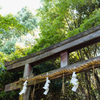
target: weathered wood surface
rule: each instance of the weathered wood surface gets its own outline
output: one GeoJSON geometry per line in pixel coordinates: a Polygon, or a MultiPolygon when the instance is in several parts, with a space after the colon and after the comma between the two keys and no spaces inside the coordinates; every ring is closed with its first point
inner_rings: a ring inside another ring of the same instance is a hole
{"type": "Polygon", "coordinates": [[[69,56],[68,51],[65,51],[61,53],[60,56],[61,60],[60,64],[61,68],[67,66],[69,62],[69,56]]]}
{"type": "MultiPolygon", "coordinates": [[[[70,65],[69,65],[65,67],[54,70],[48,72],[48,75],[50,75],[54,73],[62,70],[63,69],[71,69],[75,67],[77,68],[78,67],[91,61],[98,60],[100,60],[100,56],[84,61],[80,62],[70,65]]],[[[14,83],[7,84],[5,87],[5,92],[16,90],[21,88],[22,87],[21,84],[23,83],[18,83],[17,85],[15,81],[14,83]]],[[[58,75],[58,76],[50,78],[50,80],[51,80],[62,77],[62,75],[58,75]]],[[[45,82],[45,79],[41,80],[36,80],[36,82],[37,84],[43,82],[45,82]]],[[[28,84],[28,86],[30,86],[34,84],[34,81],[29,81],[28,84]]],[[[91,68],[92,67],[81,70],[83,71],[90,70],[91,68]]],[[[47,74],[45,73],[41,74],[34,77],[40,76],[43,76],[47,74]]],[[[100,65],[96,64],[98,65],[93,65],[96,67],[94,68],[99,67],[100,67],[100,65]]],[[[69,75],[71,75],[67,73],[63,75],[67,76],[69,75]]],[[[33,75],[29,76],[32,77],[33,77],[33,75]]]]}
{"type": "Polygon", "coordinates": [[[48,60],[48,59],[60,56],[60,53],[67,50],[68,52],[72,52],[73,51],[89,45],[100,41],[100,25],[97,26],[92,28],[88,30],[77,35],[65,40],[58,43],[47,48],[32,54],[22,58],[18,59],[14,61],[8,62],[5,63],[5,65],[7,68],[7,70],[12,70],[16,69],[21,70],[19,69],[24,68],[24,65],[28,63],[32,64],[33,66],[40,63],[41,62],[48,60]]]}
{"type": "MultiPolygon", "coordinates": [[[[33,71],[33,67],[29,64],[26,64],[24,70],[23,78],[26,77],[26,78],[30,75],[31,75],[33,71]]],[[[31,87],[27,87],[27,89],[26,93],[20,96],[19,95],[19,100],[20,100],[20,98],[23,100],[29,100],[30,88],[31,87]]]]}

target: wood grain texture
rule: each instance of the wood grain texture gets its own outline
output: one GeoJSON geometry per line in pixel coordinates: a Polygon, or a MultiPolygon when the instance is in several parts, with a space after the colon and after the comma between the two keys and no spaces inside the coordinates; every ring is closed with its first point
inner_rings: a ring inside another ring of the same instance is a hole
{"type": "MultiPolygon", "coordinates": [[[[71,69],[75,67],[78,68],[76,67],[80,67],[80,66],[85,64],[91,61],[100,60],[100,56],[84,61],[80,62],[70,65],[69,65],[65,67],[54,70],[48,72],[48,75],[50,75],[62,70],[63,69],[71,69]]],[[[16,82],[8,84],[5,86],[5,92],[16,90],[21,88],[22,87],[21,83],[22,84],[21,82],[17,84],[16,83],[16,82]]],[[[61,78],[62,76],[63,75],[58,75],[58,76],[50,78],[50,80],[57,79],[57,78],[61,78]]],[[[41,79],[43,80],[36,80],[36,82],[37,84],[43,82],[45,82],[45,79],[41,79]]],[[[28,84],[28,86],[30,86],[34,84],[34,81],[29,81],[28,84]]],[[[80,72],[89,70],[92,68],[91,67],[81,70],[82,71],[80,72]]],[[[47,74],[45,73],[41,74],[34,77],[43,76],[44,76],[47,74]]],[[[100,65],[98,64],[93,65],[96,67],[94,68],[99,67],[100,67],[100,65]]],[[[63,74],[66,76],[71,75],[69,73],[65,73],[67,74],[63,74]]],[[[31,78],[35,75],[30,75],[30,79],[31,78]]]]}
{"type": "Polygon", "coordinates": [[[28,63],[32,64],[33,66],[37,64],[41,63],[49,59],[53,59],[52,58],[60,56],[60,53],[67,50],[69,52],[71,52],[81,48],[89,45],[100,41],[100,25],[97,26],[92,28],[84,32],[70,38],[60,42],[47,48],[37,52],[25,57],[18,59],[17,60],[5,63],[5,65],[9,71],[12,70],[16,69],[21,70],[19,69],[24,68],[23,66],[28,63]]]}
{"type": "Polygon", "coordinates": [[[69,55],[67,51],[65,51],[61,53],[60,56],[61,60],[60,65],[61,68],[67,66],[69,62],[69,55]]]}
{"type": "MultiPolygon", "coordinates": [[[[23,77],[27,77],[32,74],[33,71],[33,67],[29,64],[25,64],[24,72],[23,77]]],[[[24,94],[23,95],[23,100],[29,100],[30,88],[31,87],[27,87],[26,93],[24,94]]],[[[19,96],[19,98],[20,98],[20,97],[19,96]]]]}

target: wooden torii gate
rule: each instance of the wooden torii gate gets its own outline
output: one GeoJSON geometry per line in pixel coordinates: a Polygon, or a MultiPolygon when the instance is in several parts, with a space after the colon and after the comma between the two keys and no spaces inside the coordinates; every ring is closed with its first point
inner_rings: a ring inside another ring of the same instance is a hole
{"type": "MultiPolygon", "coordinates": [[[[7,62],[5,63],[5,67],[6,65],[8,71],[12,71],[21,70],[21,69],[25,71],[24,72],[22,80],[25,80],[25,78],[23,78],[28,76],[30,80],[28,82],[28,88],[26,94],[24,95],[22,100],[29,100],[29,96],[30,86],[34,85],[34,82],[38,83],[45,82],[46,73],[39,75],[33,77],[32,71],[34,66],[46,61],[54,58],[59,57],[61,58],[61,68],[55,69],[57,70],[53,70],[49,72],[48,71],[48,76],[50,76],[50,80],[62,77],[62,72],[67,72],[68,69],[73,69],[75,65],[76,68],[84,64],[91,62],[91,61],[100,60],[100,58],[99,56],[95,58],[90,59],[85,61],[80,62],[70,65],[68,65],[69,58],[68,54],[71,52],[87,46],[95,43],[100,42],[100,25],[97,26],[92,28],[86,31],[74,36],[70,38],[53,45],[47,48],[32,54],[27,56],[13,61],[7,62]],[[51,77],[54,75],[56,77],[51,77]],[[57,75],[60,74],[59,76],[57,75]]],[[[14,82],[6,85],[5,88],[5,92],[17,90],[22,88],[23,87],[19,84],[21,80],[14,82]]],[[[84,71],[92,68],[90,66],[89,68],[85,68],[81,71],[84,71]]],[[[98,64],[95,65],[95,67],[100,67],[100,65],[98,64]]],[[[68,75],[72,73],[70,73],[65,73],[65,75],[68,75]]]]}

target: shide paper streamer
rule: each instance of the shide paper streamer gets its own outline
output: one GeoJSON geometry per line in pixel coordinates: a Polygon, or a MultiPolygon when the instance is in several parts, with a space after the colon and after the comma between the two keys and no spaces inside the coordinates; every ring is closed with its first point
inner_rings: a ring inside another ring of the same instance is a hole
{"type": "Polygon", "coordinates": [[[76,92],[76,91],[78,87],[78,82],[77,84],[78,80],[77,78],[76,80],[77,74],[76,76],[75,72],[73,72],[71,81],[69,82],[73,84],[74,84],[74,85],[72,89],[72,91],[76,92]]]}
{"type": "MultiPolygon", "coordinates": [[[[42,94],[46,95],[47,95],[47,94],[49,90],[49,86],[50,80],[49,81],[48,77],[46,77],[46,82],[43,88],[44,90],[45,88],[45,92],[42,94]]],[[[48,76],[48,73],[47,74],[48,76]]]]}
{"type": "Polygon", "coordinates": [[[23,84],[23,88],[21,92],[20,91],[19,95],[25,94],[27,89],[27,79],[23,84]]]}

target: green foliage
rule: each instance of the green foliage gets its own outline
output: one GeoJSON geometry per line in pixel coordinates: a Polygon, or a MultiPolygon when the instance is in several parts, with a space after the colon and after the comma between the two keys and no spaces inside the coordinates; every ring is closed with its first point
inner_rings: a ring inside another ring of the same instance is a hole
{"type": "Polygon", "coordinates": [[[1,28],[0,29],[0,33],[2,33],[9,30],[10,29],[17,28],[17,30],[21,30],[26,28],[22,25],[20,24],[19,23],[16,19],[15,16],[14,18],[12,14],[10,14],[5,16],[0,15],[0,24],[1,28]]]}
{"type": "Polygon", "coordinates": [[[91,28],[100,24],[100,13],[99,15],[100,9],[96,10],[88,17],[90,18],[86,18],[80,26],[80,27],[68,32],[67,34],[68,38],[80,33],[85,31],[91,28]]]}
{"type": "MultiPolygon", "coordinates": [[[[52,25],[51,27],[47,26],[46,25],[45,28],[41,28],[42,27],[44,27],[42,23],[41,27],[40,25],[41,32],[40,35],[40,39],[35,40],[37,41],[37,45],[36,43],[31,50],[27,51],[27,54],[29,54],[40,50],[50,46],[65,39],[69,38],[75,35],[85,31],[91,28],[100,24],[100,13],[99,15],[100,9],[93,11],[91,15],[90,14],[89,18],[85,18],[83,22],[80,26],[81,27],[75,28],[76,29],[69,31],[71,30],[69,30],[63,34],[62,35],[60,30],[60,32],[56,30],[55,31],[56,27],[54,27],[54,30],[51,29],[52,25]]],[[[48,22],[44,22],[45,24],[48,22]]],[[[41,24],[41,21],[40,22],[41,24]]]]}
{"type": "Polygon", "coordinates": [[[8,84],[10,81],[10,83],[16,81],[14,80],[18,80],[20,76],[21,78],[22,76],[22,72],[16,72],[14,73],[10,72],[10,73],[6,71],[6,68],[5,70],[3,65],[1,68],[0,66],[0,89],[4,90],[3,91],[0,91],[0,99],[3,100],[18,100],[19,93],[18,95],[19,91],[15,92],[17,91],[13,91],[6,93],[5,93],[4,89],[6,84],[8,84]],[[13,77],[12,78],[12,76],[13,76],[13,77]]]}
{"type": "Polygon", "coordinates": [[[15,14],[15,16],[20,23],[22,25],[26,27],[27,29],[31,31],[37,27],[37,19],[36,18],[28,8],[29,7],[25,7],[21,9],[22,10],[18,12],[16,16],[15,14]]]}
{"type": "Polygon", "coordinates": [[[0,94],[0,99],[3,100],[18,100],[18,95],[19,91],[15,92],[17,91],[8,92],[10,93],[5,93],[5,91],[2,91],[0,94]]]}
{"type": "MultiPolygon", "coordinates": [[[[38,24],[40,28],[40,39],[35,40],[38,42],[32,47],[26,48],[15,47],[15,42],[17,41],[11,41],[9,40],[12,33],[13,37],[15,35],[14,39],[17,37],[21,36],[21,34],[25,34],[23,27],[21,31],[19,31],[22,26],[28,28],[30,32],[36,27],[37,27],[36,19],[28,9],[27,7],[23,8],[22,10],[17,13],[16,18],[13,19],[11,15],[3,17],[3,16],[0,17],[2,20],[0,24],[1,26],[2,38],[4,35],[4,39],[10,41],[5,42],[4,47],[2,39],[0,42],[2,47],[2,49],[0,53],[0,62],[4,63],[4,61],[11,61],[35,52],[50,46],[56,43],[73,36],[82,32],[88,30],[88,29],[100,24],[100,8],[99,10],[100,5],[100,1],[98,0],[42,0],[43,7],[41,7],[38,11],[37,15],[39,19],[39,23],[38,24]],[[5,23],[7,24],[5,26],[4,22],[5,23]],[[17,19],[18,21],[15,20],[17,19]]],[[[84,90],[82,88],[86,89],[86,86],[81,81],[81,85],[84,87],[79,86],[79,91],[78,89],[78,94],[76,94],[69,90],[72,86],[69,81],[71,77],[68,77],[66,82],[66,90],[65,95],[62,95],[61,90],[61,84],[62,84],[61,80],[57,81],[52,81],[51,89],[49,95],[48,93],[48,97],[49,98],[40,96],[38,98],[38,93],[41,91],[39,90],[43,91],[43,89],[40,89],[36,91],[36,100],[38,99],[47,100],[50,98],[53,100],[53,97],[58,100],[57,96],[59,93],[59,97],[62,100],[65,98],[70,99],[74,98],[76,100],[82,100],[83,98],[81,97],[85,95],[80,92],[80,90],[84,90]]],[[[19,79],[19,77],[22,77],[22,72],[10,73],[7,72],[1,64],[0,82],[0,86],[3,88],[5,84],[6,84],[19,79]]],[[[35,75],[55,69],[59,67],[60,67],[59,60],[60,59],[54,59],[54,61],[49,61],[33,67],[35,75]]],[[[85,55],[82,54],[84,54],[84,50],[81,50],[70,54],[70,64],[87,59],[89,58],[85,55]]],[[[0,99],[5,100],[8,95],[10,94],[10,99],[15,97],[15,92],[8,93],[4,93],[4,91],[3,90],[0,94],[0,99]]],[[[86,53],[92,54],[94,49],[91,47],[89,48],[85,48],[86,53]],[[93,49],[91,51],[90,48],[91,48],[93,49]]],[[[81,80],[83,76],[84,81],[85,79],[85,75],[81,76],[81,74],[77,77],[81,80]]],[[[94,90],[93,88],[90,92],[93,94],[94,90]]]]}
{"type": "MultiPolygon", "coordinates": [[[[11,14],[4,16],[0,15],[0,27],[1,25],[0,30],[0,49],[1,47],[0,52],[0,100],[18,100],[18,95],[19,97],[18,92],[20,91],[16,92],[17,91],[13,92],[6,93],[3,91],[1,91],[1,89],[4,90],[4,86],[9,83],[16,81],[14,80],[19,80],[19,77],[22,77],[23,72],[16,72],[12,73],[7,72],[6,68],[4,67],[4,63],[5,61],[9,61],[17,59],[25,56],[26,54],[27,56],[26,50],[31,47],[27,47],[23,48],[19,46],[19,47],[15,45],[17,41],[21,40],[20,36],[27,34],[27,32],[31,32],[32,30],[32,33],[34,36],[33,29],[37,27],[37,23],[35,15],[34,17],[31,11],[30,11],[25,7],[25,8],[21,9],[25,11],[21,12],[21,10],[18,14],[18,16],[16,15],[18,17],[13,17],[15,16],[11,14]],[[21,16],[19,15],[22,14],[21,16]],[[22,20],[19,20],[20,19],[22,20]],[[24,23],[21,23],[22,22],[24,23]]],[[[28,40],[29,41],[26,41],[30,43],[27,43],[27,45],[32,42],[28,40]]]]}
{"type": "Polygon", "coordinates": [[[12,39],[10,40],[6,42],[5,41],[4,47],[3,45],[0,51],[6,54],[10,54],[10,53],[15,51],[15,46],[16,40],[14,39],[12,39]]]}
{"type": "Polygon", "coordinates": [[[23,49],[23,51],[17,50],[15,52],[11,53],[8,57],[8,59],[9,61],[17,59],[25,56],[24,51],[23,49]]]}
{"type": "Polygon", "coordinates": [[[39,24],[41,32],[40,35],[40,40],[37,40],[37,43],[33,48],[32,52],[37,51],[38,51],[56,43],[68,38],[86,30],[90,28],[99,24],[99,14],[96,13],[94,17],[92,14],[94,12],[99,12],[98,10],[96,11],[95,8],[96,10],[97,0],[96,2],[92,1],[86,0],[83,2],[83,0],[80,0],[80,3],[79,0],[61,0],[52,0],[48,1],[46,0],[42,0],[43,6],[43,7],[38,10],[38,12],[37,16],[41,17],[40,18],[39,24]],[[88,8],[90,7],[90,9],[88,12],[88,8]],[[93,7],[90,5],[94,5],[93,7]],[[83,7],[86,6],[85,8],[83,7]],[[92,15],[92,17],[90,16],[92,15]],[[80,11],[81,10],[83,11],[80,11]],[[91,13],[88,13],[89,12],[91,13]]]}

